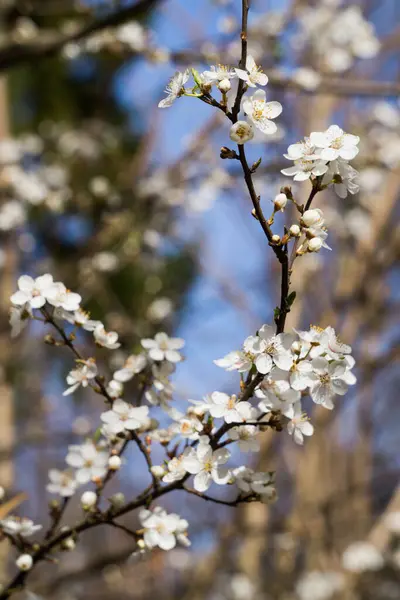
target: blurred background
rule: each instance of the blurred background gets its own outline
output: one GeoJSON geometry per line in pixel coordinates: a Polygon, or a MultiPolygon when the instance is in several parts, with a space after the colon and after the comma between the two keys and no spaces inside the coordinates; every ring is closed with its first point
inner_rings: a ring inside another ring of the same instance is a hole
{"type": "MultiPolygon", "coordinates": [[[[21,273],[36,275],[48,272],[82,295],[84,307],[122,337],[122,352],[97,354],[105,372],[115,369],[146,338],[161,330],[186,338],[185,357],[174,378],[176,406],[215,390],[237,392],[238,378],[217,368],[212,361],[239,347],[245,337],[270,320],[278,297],[278,267],[252,212],[238,164],[218,159],[220,146],[230,144],[228,120],[194,98],[181,98],[167,111],[156,108],[172,72],[192,65],[201,70],[215,63],[237,65],[240,53],[240,0],[0,0],[0,482],[9,495],[25,489],[29,495],[20,512],[42,523],[48,523],[46,486],[49,467],[62,467],[67,446],[96,430],[103,402],[88,390],[64,398],[65,376],[74,364],[66,351],[43,344],[43,327],[31,326],[11,342],[8,320],[9,298],[21,273]]],[[[400,2],[396,0],[252,0],[249,24],[249,51],[268,74],[267,97],[284,105],[275,137],[256,138],[246,146],[250,161],[263,158],[254,180],[266,214],[280,186],[291,182],[279,174],[288,164],[282,156],[291,142],[335,123],[361,138],[361,151],[353,164],[360,172],[361,193],[343,200],[327,190],[316,199],[325,212],[332,250],[297,260],[292,281],[298,297],[288,318],[288,326],[333,325],[344,342],[353,346],[358,382],[331,413],[316,406],[311,417],[317,432],[299,449],[288,435],[264,432],[261,452],[252,462],[254,469],[275,470],[279,500],[275,505],[252,504],[232,509],[175,494],[165,498],[163,505],[189,519],[192,548],[153,553],[140,562],[128,560],[133,544],[122,531],[94,530],[58,564],[47,564],[38,569],[31,586],[37,597],[61,600],[121,599],[258,600],[400,599],[399,376],[400,231],[399,227],[400,157],[400,2]]],[[[123,489],[128,498],[143,488],[149,476],[133,454],[109,490],[123,489]]],[[[7,542],[0,542],[0,581],[5,581],[13,560],[7,542]]],[[[307,198],[308,184],[296,184],[296,198],[307,198]]],[[[287,213],[277,218],[278,233],[292,220],[287,213]]],[[[66,517],[70,523],[80,512],[73,504],[66,517]]],[[[87,340],[86,355],[94,351],[87,340]]]]}

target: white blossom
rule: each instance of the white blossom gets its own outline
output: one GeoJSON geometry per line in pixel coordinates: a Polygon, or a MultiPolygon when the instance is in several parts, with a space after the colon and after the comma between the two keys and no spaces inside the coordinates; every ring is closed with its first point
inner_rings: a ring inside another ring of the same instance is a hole
{"type": "Polygon", "coordinates": [[[246,59],[246,70],[235,68],[235,71],[238,77],[242,80],[250,87],[255,87],[258,85],[264,86],[268,84],[268,79],[267,75],[263,73],[261,68],[256,65],[254,58],[249,54],[246,59]]]}
{"type": "Polygon", "coordinates": [[[254,136],[254,132],[251,124],[246,121],[240,120],[231,126],[230,133],[230,139],[240,145],[241,145],[251,140],[254,136]]]}
{"type": "Polygon", "coordinates": [[[323,160],[316,160],[296,159],[293,166],[286,169],[281,170],[281,173],[287,176],[294,176],[294,181],[305,181],[311,177],[317,177],[322,175],[326,173],[329,168],[323,160]]]}
{"type": "Polygon", "coordinates": [[[33,559],[31,555],[27,554],[22,554],[17,558],[16,562],[16,566],[22,571],[28,571],[32,568],[33,564],[33,559]]]}
{"type": "Polygon", "coordinates": [[[121,344],[118,341],[118,334],[113,331],[107,332],[105,329],[103,324],[100,324],[94,329],[93,333],[96,344],[103,347],[110,349],[115,349],[119,348],[121,344]]]}
{"type": "Polygon", "coordinates": [[[233,469],[232,474],[239,489],[239,490],[247,494],[252,493],[258,494],[262,496],[264,495],[272,499],[276,497],[276,492],[274,486],[273,488],[274,478],[273,473],[255,472],[250,468],[243,466],[233,469]]]}
{"type": "Polygon", "coordinates": [[[59,495],[65,498],[72,496],[75,492],[77,487],[77,482],[74,477],[72,473],[68,471],[62,471],[55,469],[50,469],[49,473],[49,477],[50,483],[46,487],[47,491],[50,493],[59,495]]]}
{"type": "Polygon", "coordinates": [[[334,406],[332,400],[335,395],[344,395],[348,389],[348,385],[343,378],[346,371],[346,365],[341,361],[328,362],[324,357],[318,357],[312,360],[312,365],[313,373],[307,376],[313,378],[313,382],[310,388],[310,394],[313,401],[317,404],[322,404],[325,408],[332,409],[334,406]]]}
{"type": "Polygon", "coordinates": [[[139,518],[144,530],[143,538],[145,545],[149,548],[159,547],[164,550],[169,550],[173,549],[178,541],[188,546],[190,543],[186,536],[188,526],[188,522],[175,513],[168,513],[160,507],[157,507],[153,510],[142,509],[139,513],[139,518]]]}
{"type": "Polygon", "coordinates": [[[68,465],[76,469],[75,477],[78,484],[85,484],[93,479],[101,478],[106,475],[109,455],[107,451],[97,448],[93,442],[89,441],[81,445],[73,445],[69,446],[69,451],[66,458],[66,461],[68,465]]]}
{"type": "Polygon", "coordinates": [[[186,474],[186,470],[183,464],[183,454],[179,457],[175,457],[170,460],[167,464],[168,471],[162,478],[163,482],[170,483],[181,480],[186,474]]]}
{"type": "Polygon", "coordinates": [[[101,419],[107,426],[109,430],[116,434],[121,433],[127,430],[132,431],[140,428],[147,422],[149,410],[148,406],[135,407],[120,399],[114,401],[111,409],[101,414],[101,419]]]}
{"type": "Polygon", "coordinates": [[[149,356],[152,360],[159,361],[167,360],[168,361],[174,363],[178,362],[182,360],[182,355],[178,352],[185,344],[184,340],[180,338],[170,338],[164,331],[156,334],[154,339],[142,339],[141,344],[148,352],[149,356]]]}
{"type": "Polygon", "coordinates": [[[257,128],[266,134],[274,134],[277,130],[277,126],[272,120],[280,115],[282,111],[282,105],[278,102],[274,101],[270,102],[266,102],[266,94],[264,90],[258,90],[250,97],[245,97],[243,104],[243,110],[249,117],[257,128]]]}
{"type": "Polygon", "coordinates": [[[293,405],[293,415],[287,425],[288,434],[292,435],[295,442],[300,445],[303,445],[303,436],[312,436],[314,431],[314,426],[310,423],[306,414],[302,412],[301,404],[302,403],[298,402],[293,405]]]}
{"type": "Polygon", "coordinates": [[[80,307],[72,313],[61,309],[56,309],[57,313],[56,314],[70,323],[82,328],[87,331],[92,332],[97,326],[101,325],[101,321],[90,319],[90,314],[80,307]]]}
{"type": "Polygon", "coordinates": [[[320,149],[320,156],[322,160],[329,161],[333,161],[340,157],[345,160],[352,160],[358,154],[359,150],[357,146],[360,140],[359,137],[354,135],[345,133],[341,128],[336,125],[332,125],[324,132],[312,132],[310,135],[311,142],[315,147],[320,149]]]}
{"type": "Polygon", "coordinates": [[[84,510],[87,510],[91,508],[96,505],[97,501],[97,496],[95,492],[91,491],[87,491],[82,494],[81,499],[81,504],[84,510]]]}
{"type": "Polygon", "coordinates": [[[210,445],[206,443],[200,443],[196,449],[191,448],[187,448],[182,459],[182,464],[187,472],[195,475],[194,480],[194,487],[197,491],[202,492],[206,491],[210,486],[213,481],[218,484],[222,485],[228,483],[230,476],[230,471],[225,467],[223,467],[230,457],[229,451],[225,448],[223,448],[213,451],[210,445]]]}
{"type": "Polygon", "coordinates": [[[170,80],[165,90],[167,97],[159,102],[158,107],[163,108],[171,106],[174,101],[180,96],[184,94],[184,84],[188,81],[190,73],[188,69],[182,73],[178,71],[175,74],[170,80]]]}
{"type": "Polygon", "coordinates": [[[222,358],[213,361],[217,366],[225,369],[229,371],[237,370],[239,372],[246,372],[251,369],[252,365],[252,360],[247,356],[245,352],[236,351],[232,351],[222,358]]]}
{"type": "Polygon", "coordinates": [[[27,275],[19,276],[18,283],[18,288],[20,289],[11,296],[11,301],[14,305],[21,306],[27,306],[33,309],[40,308],[44,306],[47,300],[49,292],[54,284],[52,275],[46,274],[35,279],[27,275]]]}
{"type": "Polygon", "coordinates": [[[69,290],[68,290],[64,284],[60,282],[55,282],[46,292],[46,298],[49,303],[53,306],[57,308],[61,308],[67,311],[74,311],[78,310],[81,300],[82,299],[80,295],[69,290]]]}
{"type": "Polygon", "coordinates": [[[89,359],[76,369],[72,370],[68,375],[66,379],[67,383],[70,387],[63,392],[63,397],[72,394],[80,385],[85,388],[89,385],[91,381],[97,376],[97,367],[94,359],[89,359]]]}
{"type": "Polygon", "coordinates": [[[124,383],[130,380],[137,374],[143,371],[146,366],[147,362],[146,358],[144,354],[130,355],[125,362],[123,368],[115,372],[113,376],[113,379],[122,383],[124,383]]]}
{"type": "Polygon", "coordinates": [[[251,425],[244,425],[231,428],[228,433],[228,437],[232,440],[238,442],[238,446],[241,451],[246,452],[258,452],[260,448],[260,442],[256,439],[258,434],[258,430],[257,426],[251,425]]]}
{"type": "Polygon", "coordinates": [[[42,529],[42,525],[38,524],[36,526],[31,519],[27,518],[21,518],[12,516],[8,516],[0,521],[0,529],[9,535],[18,536],[24,538],[32,536],[36,532],[42,529]]]}
{"type": "Polygon", "coordinates": [[[215,66],[211,66],[209,70],[205,71],[201,74],[201,78],[204,84],[216,84],[226,79],[230,80],[237,77],[235,70],[228,66],[220,65],[215,66]]]}
{"type": "Polygon", "coordinates": [[[9,323],[11,327],[11,338],[17,337],[26,326],[28,321],[32,314],[29,304],[25,304],[21,306],[11,306],[9,312],[9,323]]]}

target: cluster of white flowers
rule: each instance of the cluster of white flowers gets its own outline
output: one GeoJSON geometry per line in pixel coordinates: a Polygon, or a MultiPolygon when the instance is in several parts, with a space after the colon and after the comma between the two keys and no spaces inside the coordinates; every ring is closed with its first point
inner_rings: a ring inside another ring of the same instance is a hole
{"type": "Polygon", "coordinates": [[[174,548],[178,542],[185,546],[189,546],[190,542],[187,535],[188,522],[180,517],[178,514],[172,513],[168,514],[162,507],[157,507],[152,510],[144,509],[140,511],[139,516],[140,521],[144,530],[143,536],[143,540],[148,549],[158,547],[164,550],[170,550],[174,548]]]}
{"type": "MultiPolygon", "coordinates": [[[[309,331],[296,331],[292,334],[284,333],[276,335],[271,326],[263,325],[256,336],[250,336],[245,340],[242,350],[231,352],[223,358],[215,361],[216,365],[230,371],[236,370],[242,373],[248,372],[254,367],[264,378],[255,390],[256,397],[260,399],[258,406],[258,416],[249,415],[246,420],[257,420],[261,415],[264,420],[272,413],[279,412],[288,419],[288,433],[293,434],[295,442],[302,444],[304,435],[312,435],[313,427],[302,411],[301,402],[302,396],[308,393],[316,404],[320,404],[326,408],[333,409],[335,395],[345,395],[349,385],[356,384],[356,378],[352,372],[355,362],[351,354],[351,348],[339,342],[332,327],[321,329],[313,326],[309,331]]],[[[238,421],[244,420],[238,416],[238,421]]]]}
{"type": "Polygon", "coordinates": [[[353,195],[359,191],[358,178],[358,173],[348,162],[356,157],[359,152],[358,146],[359,137],[345,132],[336,125],[332,125],[324,132],[313,132],[301,142],[290,145],[284,157],[295,162],[292,167],[282,170],[283,175],[294,176],[294,181],[304,181],[311,178],[321,177],[323,186],[333,185],[336,193],[344,199],[348,192],[353,195]]]}
{"type": "MultiPolygon", "coordinates": [[[[223,65],[211,66],[211,69],[199,74],[193,68],[192,70],[195,86],[186,89],[185,85],[190,77],[190,70],[188,69],[182,73],[178,72],[172,77],[166,89],[167,97],[157,105],[161,108],[169,107],[179,97],[185,95],[199,97],[209,93],[214,85],[223,94],[223,100],[226,106],[232,107],[236,92],[232,87],[232,80],[243,81],[247,89],[267,85],[268,78],[257,65],[253,57],[248,54],[246,62],[246,69],[234,69],[223,65]]],[[[249,121],[239,120],[231,126],[230,138],[238,144],[243,144],[254,137],[253,125],[265,134],[271,135],[276,133],[277,127],[273,120],[282,113],[282,105],[275,101],[267,102],[265,91],[258,89],[250,96],[243,95],[241,106],[249,121]]]]}
{"type": "Polygon", "coordinates": [[[373,25],[364,18],[360,6],[351,5],[338,11],[333,3],[321,2],[315,6],[303,8],[299,15],[300,33],[296,38],[297,45],[304,47],[311,44],[313,49],[321,58],[325,69],[334,72],[342,72],[351,68],[356,59],[367,59],[376,56],[380,48],[380,44],[375,34],[373,25]]]}

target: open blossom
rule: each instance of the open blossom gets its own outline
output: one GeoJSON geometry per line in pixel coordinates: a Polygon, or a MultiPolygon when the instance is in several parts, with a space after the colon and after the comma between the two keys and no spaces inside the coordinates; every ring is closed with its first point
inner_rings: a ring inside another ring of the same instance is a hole
{"type": "Polygon", "coordinates": [[[173,429],[182,437],[187,439],[196,440],[200,438],[200,434],[203,430],[203,425],[199,419],[193,416],[185,416],[180,419],[176,424],[172,425],[173,429]]]}
{"type": "Polygon", "coordinates": [[[53,306],[57,308],[61,308],[67,311],[74,311],[78,310],[80,303],[82,299],[80,295],[69,290],[68,290],[64,284],[60,282],[56,282],[50,287],[46,293],[46,297],[48,302],[53,306]]]}
{"type": "Polygon", "coordinates": [[[149,410],[147,406],[135,407],[122,400],[117,399],[113,404],[111,409],[101,414],[101,419],[107,426],[109,430],[114,432],[115,434],[124,432],[126,430],[130,431],[138,429],[144,425],[147,422],[149,410]]]}
{"type": "Polygon", "coordinates": [[[68,465],[76,469],[75,479],[80,484],[84,484],[90,481],[94,478],[101,478],[105,476],[108,466],[109,453],[107,451],[97,448],[93,442],[89,441],[81,445],[73,445],[69,446],[69,451],[66,458],[66,461],[68,465]]]}
{"type": "Polygon", "coordinates": [[[159,361],[167,360],[168,361],[174,363],[178,362],[182,360],[182,355],[178,352],[185,344],[184,340],[180,338],[170,338],[164,331],[156,334],[154,339],[143,339],[141,342],[142,346],[148,351],[149,356],[152,360],[159,361]]]}
{"type": "Polygon", "coordinates": [[[164,550],[172,550],[176,545],[177,541],[185,545],[191,545],[186,535],[188,526],[188,522],[180,517],[178,514],[172,513],[168,514],[162,507],[157,507],[153,510],[142,509],[139,513],[139,518],[144,531],[143,537],[145,545],[149,548],[159,547],[164,550]]]}
{"type": "Polygon", "coordinates": [[[241,422],[252,419],[256,419],[258,415],[258,411],[248,402],[240,402],[236,395],[229,396],[228,394],[220,392],[214,392],[205,398],[208,404],[208,409],[211,415],[215,418],[224,418],[226,423],[241,422]]]}
{"type": "Polygon", "coordinates": [[[246,121],[240,120],[231,126],[230,133],[230,139],[240,145],[241,145],[254,138],[254,132],[251,124],[246,121]]]}
{"type": "Polygon", "coordinates": [[[298,159],[294,161],[294,166],[281,170],[281,173],[287,176],[294,176],[294,181],[305,181],[312,176],[316,177],[325,174],[329,168],[323,160],[318,160],[298,159]]]}
{"type": "Polygon", "coordinates": [[[360,137],[345,133],[341,128],[336,125],[332,125],[324,132],[314,132],[310,134],[310,140],[315,147],[320,149],[320,156],[322,160],[329,161],[335,160],[339,157],[346,160],[352,160],[358,154],[359,150],[357,146],[360,140],[360,137]]]}
{"type": "Polygon", "coordinates": [[[255,87],[258,85],[264,86],[268,84],[268,79],[267,75],[263,73],[261,68],[256,65],[254,58],[250,55],[248,55],[246,61],[246,71],[235,67],[235,71],[238,77],[244,81],[249,87],[255,87]]]}
{"type": "Polygon", "coordinates": [[[186,470],[183,464],[183,454],[179,457],[175,457],[168,462],[167,466],[168,472],[163,476],[162,481],[167,483],[171,483],[176,481],[180,481],[186,474],[186,470]]]}
{"type": "Polygon", "coordinates": [[[280,115],[282,111],[282,105],[278,102],[274,101],[270,102],[266,102],[266,94],[264,90],[258,90],[250,97],[245,97],[243,104],[243,109],[244,111],[252,121],[256,127],[266,134],[274,134],[277,130],[277,126],[272,120],[280,115]]]}
{"type": "Polygon", "coordinates": [[[310,160],[315,160],[319,159],[315,146],[312,143],[309,137],[305,137],[303,141],[298,142],[294,144],[289,145],[288,150],[284,157],[290,160],[297,160],[301,159],[310,160]]]}
{"type": "Polygon", "coordinates": [[[216,84],[226,79],[229,80],[237,77],[235,70],[228,66],[220,65],[215,66],[211,66],[209,70],[202,72],[202,79],[205,84],[209,83],[210,84],[216,84]]]}
{"type": "Polygon", "coordinates": [[[200,443],[196,449],[190,448],[186,449],[182,460],[182,464],[187,472],[195,475],[194,480],[194,487],[197,491],[202,492],[206,491],[210,486],[213,481],[218,484],[225,484],[229,481],[230,475],[228,468],[224,467],[230,456],[229,450],[223,448],[213,451],[210,445],[206,443],[200,443]]]}
{"type": "Polygon", "coordinates": [[[27,305],[29,308],[34,309],[40,308],[44,306],[47,300],[48,291],[53,287],[53,277],[47,273],[46,275],[40,276],[34,279],[26,274],[18,278],[18,291],[11,296],[11,301],[13,305],[20,306],[27,305]]]}
{"type": "Polygon", "coordinates": [[[80,385],[83,387],[87,387],[90,383],[97,375],[97,367],[94,359],[88,359],[78,368],[71,371],[68,375],[66,379],[67,383],[70,387],[62,393],[65,396],[72,394],[80,385]]]}
{"type": "Polygon", "coordinates": [[[113,331],[107,332],[105,329],[103,324],[99,324],[95,329],[93,333],[95,340],[96,344],[100,346],[105,347],[109,349],[115,349],[119,348],[121,344],[117,341],[118,339],[118,334],[113,331]]]}
{"type": "Polygon", "coordinates": [[[239,489],[246,494],[253,493],[266,496],[272,499],[276,499],[276,492],[273,486],[274,480],[273,473],[255,472],[250,468],[243,466],[233,469],[232,474],[239,489]]]}
{"type": "Polygon", "coordinates": [[[251,369],[252,365],[252,360],[247,356],[245,352],[237,351],[232,351],[222,358],[213,361],[215,365],[216,365],[229,371],[237,370],[239,372],[246,372],[251,369]]]}
{"type": "Polygon", "coordinates": [[[313,382],[310,388],[310,394],[313,401],[318,404],[322,404],[325,408],[332,409],[334,406],[332,400],[335,395],[343,395],[348,391],[348,386],[343,377],[346,371],[346,365],[341,361],[328,362],[324,357],[316,357],[312,362],[313,373],[308,375],[313,378],[313,382]]]}
{"type": "Polygon", "coordinates": [[[140,354],[138,355],[132,355],[128,357],[124,364],[123,368],[116,371],[113,376],[113,379],[122,383],[124,383],[130,380],[137,374],[141,372],[145,367],[147,363],[147,360],[144,354],[140,354]]]}
{"type": "Polygon", "coordinates": [[[291,388],[289,381],[282,379],[274,379],[274,371],[266,377],[255,391],[256,397],[261,399],[258,406],[262,412],[279,411],[289,418],[293,415],[293,404],[300,400],[301,394],[299,391],[291,388]]]}
{"type": "Polygon", "coordinates": [[[260,443],[257,439],[258,432],[258,428],[254,425],[244,425],[242,426],[234,427],[228,431],[228,437],[232,440],[238,442],[239,449],[243,452],[258,452],[260,448],[260,443]]]}
{"type": "Polygon", "coordinates": [[[50,469],[49,474],[49,479],[50,481],[46,488],[49,493],[56,494],[66,498],[72,496],[75,492],[77,487],[77,483],[73,475],[70,471],[62,471],[55,469],[50,469]]]}
{"type": "Polygon", "coordinates": [[[257,336],[259,341],[253,344],[253,350],[256,350],[257,355],[255,360],[255,364],[259,372],[263,374],[269,373],[274,365],[285,371],[290,369],[293,363],[293,357],[290,351],[290,347],[293,341],[293,335],[284,333],[276,335],[274,329],[270,326],[265,324],[260,329],[257,336]]]}
{"type": "Polygon", "coordinates": [[[98,325],[102,325],[100,321],[90,319],[90,314],[82,309],[83,308],[79,308],[72,313],[60,309],[57,313],[60,317],[66,320],[66,321],[84,329],[84,330],[92,332],[98,325]]]}
{"type": "Polygon", "coordinates": [[[28,303],[21,306],[11,306],[9,313],[9,323],[11,327],[11,338],[17,337],[26,326],[30,317],[31,313],[31,309],[28,303]]]}
{"type": "Polygon", "coordinates": [[[42,524],[35,525],[31,519],[27,518],[22,518],[11,516],[9,516],[4,519],[0,521],[0,530],[4,531],[6,534],[19,536],[23,538],[32,536],[38,530],[42,529],[42,524]]]}
{"type": "Polygon", "coordinates": [[[293,436],[294,441],[299,445],[303,445],[304,436],[312,436],[314,431],[314,426],[310,423],[306,414],[302,412],[301,404],[302,403],[298,402],[293,405],[293,414],[287,426],[288,433],[293,436]]]}
{"type": "Polygon", "coordinates": [[[346,161],[340,158],[330,162],[328,170],[324,177],[323,183],[327,183],[333,186],[335,193],[341,198],[346,198],[349,191],[351,195],[357,194],[360,190],[359,177],[359,172],[355,169],[346,161]]]}
{"type": "Polygon", "coordinates": [[[181,73],[178,70],[170,80],[166,88],[167,97],[159,102],[158,107],[163,108],[171,106],[174,101],[180,96],[184,93],[184,84],[188,81],[190,73],[188,69],[181,73]]]}

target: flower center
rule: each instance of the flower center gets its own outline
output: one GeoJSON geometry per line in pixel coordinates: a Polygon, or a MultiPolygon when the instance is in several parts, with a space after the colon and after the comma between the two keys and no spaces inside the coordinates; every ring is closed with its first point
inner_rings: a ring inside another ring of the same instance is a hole
{"type": "Polygon", "coordinates": [[[324,385],[326,385],[330,383],[330,378],[329,374],[323,374],[319,376],[320,380],[320,382],[324,385]]]}

